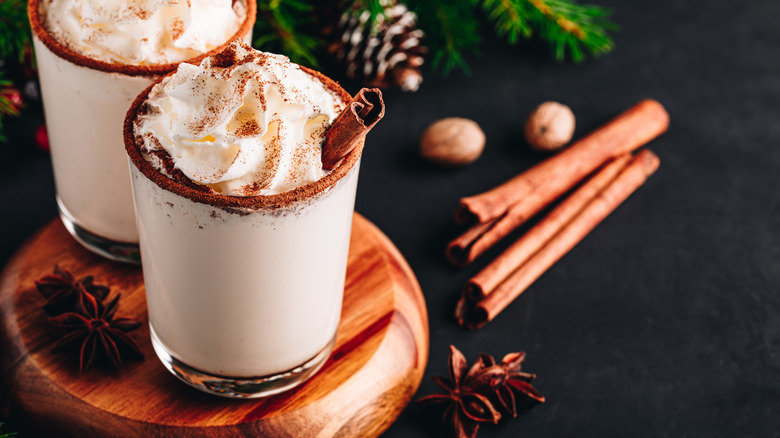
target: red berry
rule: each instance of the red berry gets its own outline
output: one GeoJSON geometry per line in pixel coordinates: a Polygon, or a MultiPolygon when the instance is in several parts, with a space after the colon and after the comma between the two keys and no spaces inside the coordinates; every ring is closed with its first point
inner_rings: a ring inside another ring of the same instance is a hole
{"type": "Polygon", "coordinates": [[[6,95],[11,102],[16,108],[20,108],[23,104],[23,99],[21,93],[17,90],[14,89],[6,95]]]}
{"type": "Polygon", "coordinates": [[[39,149],[45,152],[49,152],[50,149],[48,135],[45,124],[41,124],[38,128],[35,133],[35,142],[39,149]]]}
{"type": "Polygon", "coordinates": [[[2,98],[10,102],[11,106],[11,114],[17,114],[22,107],[24,102],[21,93],[15,88],[9,86],[4,88],[0,89],[0,95],[2,95],[2,98]]]}

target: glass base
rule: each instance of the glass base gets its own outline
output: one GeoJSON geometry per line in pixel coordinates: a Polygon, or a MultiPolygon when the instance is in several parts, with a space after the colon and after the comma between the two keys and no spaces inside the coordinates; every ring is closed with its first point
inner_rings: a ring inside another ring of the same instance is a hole
{"type": "Polygon", "coordinates": [[[74,238],[78,242],[87,249],[101,256],[115,261],[133,264],[140,264],[140,254],[138,244],[113,241],[97,235],[79,226],[57,196],[57,203],[60,217],[66,228],[74,238]]]}
{"type": "Polygon", "coordinates": [[[157,355],[167,369],[186,384],[207,393],[229,398],[239,398],[243,399],[265,397],[286,391],[306,381],[318,371],[330,356],[335,344],[335,335],[322,351],[316,354],[313,358],[294,368],[274,375],[255,377],[232,377],[213,375],[196,369],[175,358],[158,338],[151,324],[149,325],[152,345],[157,355]]]}

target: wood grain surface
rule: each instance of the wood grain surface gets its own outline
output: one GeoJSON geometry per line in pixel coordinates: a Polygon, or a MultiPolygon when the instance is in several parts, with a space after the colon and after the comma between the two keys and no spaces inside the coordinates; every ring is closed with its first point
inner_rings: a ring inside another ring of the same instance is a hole
{"type": "Polygon", "coordinates": [[[342,317],[334,352],[318,374],[302,386],[282,394],[255,400],[231,400],[204,394],[181,383],[163,367],[152,350],[147,325],[133,333],[147,359],[141,362],[131,362],[117,372],[94,368],[80,375],[73,357],[50,353],[53,339],[33,281],[50,272],[56,262],[77,276],[94,275],[96,283],[111,285],[113,293],[123,293],[118,314],[147,321],[141,268],[109,262],[81,248],[69,235],[57,218],[32,237],[6,266],[0,278],[0,404],[3,414],[26,433],[50,436],[167,436],[210,437],[215,436],[364,437],[377,436],[386,429],[410,400],[420,383],[427,360],[429,343],[426,306],[415,276],[397,249],[381,231],[363,217],[355,213],[353,225],[342,317]]]}

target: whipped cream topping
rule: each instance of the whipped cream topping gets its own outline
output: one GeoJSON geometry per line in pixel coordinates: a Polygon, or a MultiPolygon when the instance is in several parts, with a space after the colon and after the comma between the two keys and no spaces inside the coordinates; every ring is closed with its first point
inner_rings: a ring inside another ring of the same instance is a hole
{"type": "Polygon", "coordinates": [[[207,186],[220,194],[232,196],[251,196],[279,194],[316,181],[330,173],[322,168],[321,150],[327,129],[345,106],[345,102],[317,78],[307,73],[283,56],[257,51],[239,41],[234,41],[221,53],[204,59],[199,66],[183,63],[173,75],[166,77],[152,89],[134,124],[137,142],[146,159],[163,174],[175,178],[178,171],[196,184],[207,186]]]}
{"type": "Polygon", "coordinates": [[[245,1],[223,0],[41,0],[39,11],[48,32],[63,45],[80,54],[100,61],[139,65],[175,63],[198,56],[215,48],[229,40],[237,31],[246,16],[245,1]]]}

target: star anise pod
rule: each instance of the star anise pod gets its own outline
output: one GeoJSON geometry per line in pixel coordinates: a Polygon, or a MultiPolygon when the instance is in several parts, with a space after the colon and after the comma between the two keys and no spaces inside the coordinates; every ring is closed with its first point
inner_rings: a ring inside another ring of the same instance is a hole
{"type": "Polygon", "coordinates": [[[82,299],[82,295],[86,293],[92,295],[98,302],[102,302],[107,296],[110,290],[108,286],[98,285],[93,283],[94,279],[92,276],[86,276],[76,281],[71,272],[55,264],[52,275],[47,275],[35,281],[37,290],[47,300],[43,307],[46,312],[50,315],[55,316],[66,312],[73,311],[82,299]]]}
{"type": "Polygon", "coordinates": [[[521,366],[525,358],[525,351],[506,354],[501,363],[497,364],[492,356],[485,354],[480,354],[480,362],[484,364],[486,370],[502,370],[498,372],[491,372],[488,385],[506,413],[515,418],[518,414],[520,406],[517,399],[518,395],[525,402],[543,403],[546,399],[529,383],[536,378],[535,374],[521,372],[521,366]]]}
{"type": "MultiPolygon", "coordinates": [[[[490,378],[492,371],[486,375],[484,366],[480,360],[469,368],[464,355],[455,346],[450,346],[450,354],[448,362],[449,379],[433,376],[434,381],[446,392],[442,394],[433,394],[418,399],[417,403],[423,405],[438,404],[442,403],[447,405],[444,415],[444,421],[449,423],[453,433],[459,438],[472,438],[476,436],[480,423],[486,422],[497,423],[501,416],[487,396],[482,392],[490,378]]],[[[495,372],[502,372],[497,367],[495,372]]]]}
{"type": "Polygon", "coordinates": [[[121,295],[119,293],[105,306],[92,295],[88,293],[82,293],[75,312],[68,312],[48,319],[52,324],[62,330],[63,334],[61,338],[53,347],[53,352],[63,352],[77,348],[79,353],[79,373],[89,370],[98,354],[106,359],[116,368],[123,363],[123,354],[128,358],[143,358],[143,355],[133,339],[126,334],[140,327],[142,322],[128,318],[115,318],[116,313],[121,295]]]}

